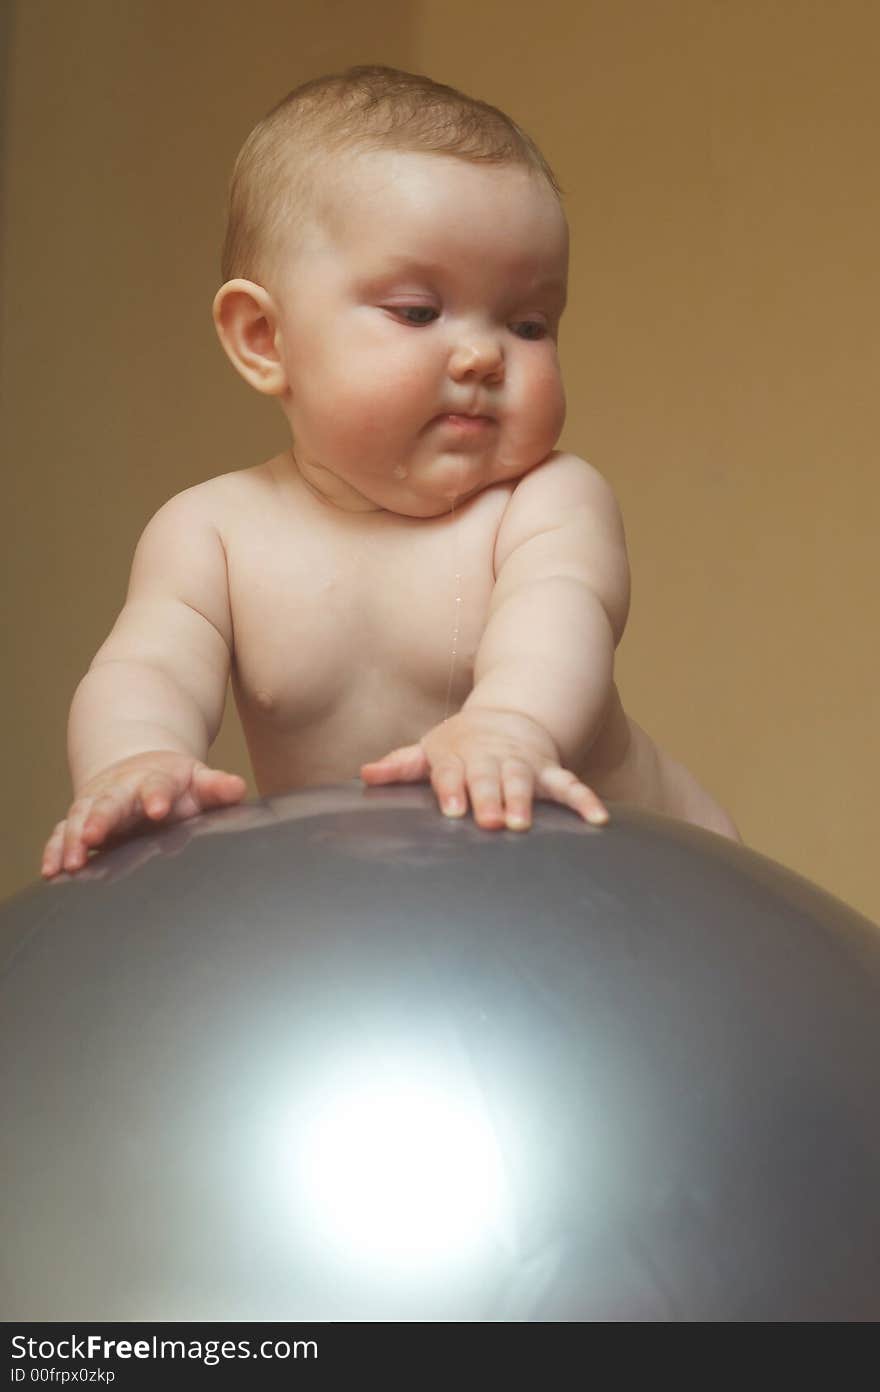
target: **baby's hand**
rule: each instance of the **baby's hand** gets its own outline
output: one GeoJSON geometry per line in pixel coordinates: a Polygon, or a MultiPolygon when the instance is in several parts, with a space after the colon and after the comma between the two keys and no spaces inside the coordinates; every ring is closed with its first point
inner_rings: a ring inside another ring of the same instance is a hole
{"type": "Polygon", "coordinates": [[[433,728],[415,745],[399,748],[377,761],[361,766],[361,777],[369,784],[421,781],[429,777],[443,812],[448,816],[465,816],[469,793],[475,820],[483,828],[521,830],[529,828],[534,796],[568,805],[594,825],[608,822],[608,812],[598,797],[571,772],[560,766],[555,745],[542,727],[530,718],[501,710],[473,708],[464,710],[433,728]]]}
{"type": "Polygon", "coordinates": [[[202,811],[239,802],[246,795],[246,781],[239,776],[210,768],[194,757],[173,751],[161,750],[137,754],[114,763],[84,785],[65,818],[54,829],[43,852],[42,875],[49,879],[63,870],[73,872],[85,866],[90,850],[101,846],[111,837],[115,840],[148,823],[182,821],[202,811]]]}

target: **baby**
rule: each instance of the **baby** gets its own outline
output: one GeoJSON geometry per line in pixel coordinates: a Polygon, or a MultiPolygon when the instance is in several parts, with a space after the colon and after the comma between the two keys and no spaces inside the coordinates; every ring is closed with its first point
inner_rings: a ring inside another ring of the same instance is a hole
{"type": "Polygon", "coordinates": [[[482,828],[527,829],[536,796],[565,804],[592,824],[607,822],[606,798],[637,803],[737,839],[736,826],[686,769],[663,752],[624,712],[614,681],[613,657],[628,615],[629,579],[623,528],[611,488],[589,463],[555,448],[566,411],[556,342],[566,299],[568,232],[557,183],[533,141],[502,112],[422,77],[373,66],[309,82],[291,93],[252,131],[235,164],[215,325],[228,358],[250,386],[278,401],[289,423],[292,447],[266,463],[192,487],[169,501],[150,522],[137,546],[125,607],[73,697],[68,746],[76,799],[45,845],[43,875],[80,869],[94,848],[151,822],[179,820],[244,798],[244,779],[206,764],[231,680],[261,795],[360,777],[369,784],[430,779],[443,814],[472,814],[482,828]]]}

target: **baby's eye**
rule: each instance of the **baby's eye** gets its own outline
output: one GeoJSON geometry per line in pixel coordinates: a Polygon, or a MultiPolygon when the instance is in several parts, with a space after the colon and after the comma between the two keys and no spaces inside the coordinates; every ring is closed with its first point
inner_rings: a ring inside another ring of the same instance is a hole
{"type": "Polygon", "coordinates": [[[537,341],[546,337],[548,331],[544,323],[536,321],[523,321],[512,326],[514,333],[523,338],[529,341],[537,341]]]}
{"type": "Polygon", "coordinates": [[[439,317],[439,312],[431,306],[425,305],[395,305],[387,307],[392,313],[403,318],[406,323],[418,326],[428,325],[439,317]]]}

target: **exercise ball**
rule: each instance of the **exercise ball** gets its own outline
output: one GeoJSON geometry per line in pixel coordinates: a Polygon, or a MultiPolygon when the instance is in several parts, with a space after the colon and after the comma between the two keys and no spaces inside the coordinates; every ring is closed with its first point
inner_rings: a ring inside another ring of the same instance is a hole
{"type": "Polygon", "coordinates": [[[277,797],[152,832],[95,858],[81,874],[25,890],[0,913],[4,967],[2,980],[3,1318],[34,1321],[583,1320],[839,1321],[880,1319],[880,931],[838,901],[758,854],[685,824],[617,805],[601,830],[559,807],[540,803],[529,833],[493,832],[440,816],[429,788],[343,785],[277,797]]]}

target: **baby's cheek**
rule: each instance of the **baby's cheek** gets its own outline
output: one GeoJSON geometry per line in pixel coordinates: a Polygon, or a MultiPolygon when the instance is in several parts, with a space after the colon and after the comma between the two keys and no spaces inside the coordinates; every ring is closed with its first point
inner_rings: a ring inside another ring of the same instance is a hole
{"type": "Polygon", "coordinates": [[[560,374],[551,364],[545,369],[535,371],[530,379],[520,420],[523,438],[531,442],[531,448],[536,449],[543,457],[555,444],[564,425],[566,410],[565,394],[560,374]]]}
{"type": "Polygon", "coordinates": [[[399,425],[400,407],[395,412],[393,403],[376,391],[371,391],[348,401],[344,408],[341,403],[339,408],[332,416],[329,426],[336,449],[342,454],[361,459],[366,463],[371,457],[385,455],[395,440],[395,426],[399,425]]]}
{"type": "Polygon", "coordinates": [[[412,413],[424,408],[425,386],[412,362],[412,355],[386,355],[365,362],[361,360],[359,370],[352,365],[340,384],[339,400],[345,402],[348,413],[355,425],[392,436],[395,428],[412,413]]]}
{"type": "Polygon", "coordinates": [[[556,356],[554,351],[553,359],[549,362],[538,380],[537,389],[544,402],[544,410],[549,428],[553,428],[558,434],[564,423],[566,411],[566,401],[563,381],[556,356]]]}

